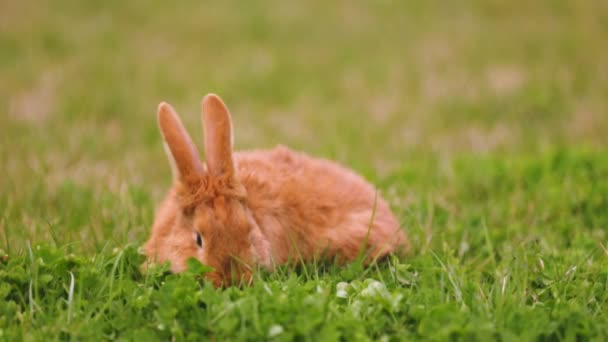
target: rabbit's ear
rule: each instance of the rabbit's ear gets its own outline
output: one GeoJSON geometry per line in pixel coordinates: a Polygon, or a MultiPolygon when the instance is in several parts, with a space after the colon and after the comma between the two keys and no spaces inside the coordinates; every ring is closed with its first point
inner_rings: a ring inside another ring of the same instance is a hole
{"type": "Polygon", "coordinates": [[[169,104],[163,102],[158,105],[158,124],[165,143],[165,149],[172,167],[174,180],[185,180],[197,174],[202,173],[203,167],[200,161],[198,152],[195,146],[180,120],[176,112],[169,104]]]}
{"type": "Polygon", "coordinates": [[[216,176],[221,175],[234,176],[235,168],[232,156],[233,140],[233,131],[231,118],[228,109],[219,97],[214,94],[209,94],[204,97],[202,103],[204,134],[205,156],[208,170],[211,174],[216,176]]]}

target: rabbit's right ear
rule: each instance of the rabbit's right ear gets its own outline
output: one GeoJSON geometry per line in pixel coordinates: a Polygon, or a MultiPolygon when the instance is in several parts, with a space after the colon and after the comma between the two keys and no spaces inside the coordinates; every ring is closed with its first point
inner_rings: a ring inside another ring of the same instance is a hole
{"type": "Polygon", "coordinates": [[[167,103],[161,102],[158,107],[158,122],[160,130],[164,140],[165,149],[172,167],[174,180],[184,181],[203,172],[203,167],[196,147],[184,127],[174,109],[167,103]]]}

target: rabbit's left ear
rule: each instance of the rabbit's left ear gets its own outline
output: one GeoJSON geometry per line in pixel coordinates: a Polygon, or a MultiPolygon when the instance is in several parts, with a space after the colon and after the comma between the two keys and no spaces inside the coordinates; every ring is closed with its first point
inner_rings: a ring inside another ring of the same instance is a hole
{"type": "Polygon", "coordinates": [[[235,168],[232,152],[234,138],[231,117],[227,107],[217,95],[213,94],[207,94],[202,101],[205,158],[209,172],[214,176],[225,175],[230,177],[234,176],[235,168]]]}

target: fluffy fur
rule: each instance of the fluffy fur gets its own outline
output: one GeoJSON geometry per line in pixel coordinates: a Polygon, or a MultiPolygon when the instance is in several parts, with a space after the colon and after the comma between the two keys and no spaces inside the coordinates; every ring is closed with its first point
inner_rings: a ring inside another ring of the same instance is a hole
{"type": "Polygon", "coordinates": [[[218,96],[209,93],[203,100],[202,105],[205,139],[205,163],[201,162],[196,148],[172,107],[165,103],[159,105],[158,120],[174,175],[174,184],[157,212],[151,235],[144,247],[149,262],[170,261],[172,272],[184,271],[187,258],[194,257],[215,269],[206,275],[217,287],[235,282],[249,282],[257,265],[271,270],[274,265],[292,262],[312,261],[324,258],[345,262],[354,260],[361,252],[365,253],[367,262],[394,252],[406,252],[409,248],[408,240],[388,206],[371,185],[358,175],[332,161],[310,157],[279,145],[274,150],[232,153],[233,136],[231,119],[227,108],[218,96]]]}

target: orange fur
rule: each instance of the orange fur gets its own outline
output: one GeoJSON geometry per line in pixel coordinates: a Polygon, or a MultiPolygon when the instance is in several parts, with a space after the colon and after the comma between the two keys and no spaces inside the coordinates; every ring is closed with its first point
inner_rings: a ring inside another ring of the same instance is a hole
{"type": "Polygon", "coordinates": [[[205,97],[202,104],[205,133],[206,164],[200,162],[195,147],[172,108],[164,103],[159,106],[159,124],[174,172],[174,185],[157,212],[151,235],[144,248],[150,262],[170,261],[172,272],[184,271],[188,257],[198,258],[201,262],[214,268],[207,276],[217,287],[235,282],[249,282],[256,265],[271,269],[273,265],[330,258],[345,262],[355,260],[362,249],[367,253],[366,263],[393,252],[407,252],[409,243],[388,205],[362,177],[332,161],[314,158],[281,146],[269,151],[232,152],[232,125],[229,111],[218,96],[211,94],[205,97]],[[201,234],[203,247],[198,246],[196,234],[201,234]]]}

